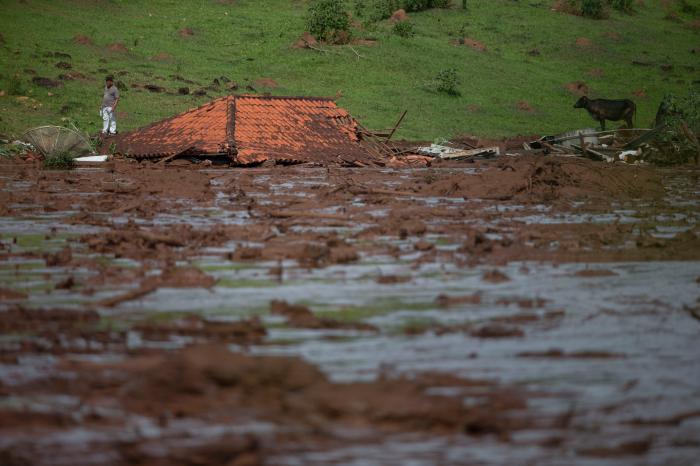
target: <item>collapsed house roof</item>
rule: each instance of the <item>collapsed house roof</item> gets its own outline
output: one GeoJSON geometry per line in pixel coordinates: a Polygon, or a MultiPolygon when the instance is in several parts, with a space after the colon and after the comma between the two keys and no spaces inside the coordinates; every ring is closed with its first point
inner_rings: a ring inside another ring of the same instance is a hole
{"type": "Polygon", "coordinates": [[[114,141],[118,152],[136,158],[165,158],[179,155],[210,156],[229,156],[234,163],[243,165],[256,164],[269,160],[292,163],[307,162],[370,162],[377,157],[368,152],[360,143],[357,131],[358,124],[345,109],[339,108],[333,100],[325,98],[240,95],[230,95],[212,101],[199,107],[116,137],[114,141]]]}

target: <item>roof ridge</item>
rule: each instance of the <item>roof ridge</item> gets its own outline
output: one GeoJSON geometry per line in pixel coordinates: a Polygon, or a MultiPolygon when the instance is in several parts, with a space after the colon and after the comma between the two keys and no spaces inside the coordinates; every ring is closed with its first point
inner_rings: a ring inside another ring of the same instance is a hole
{"type": "Polygon", "coordinates": [[[330,101],[334,102],[337,100],[333,97],[325,97],[303,96],[280,96],[268,95],[246,94],[235,94],[231,95],[236,99],[241,98],[248,98],[266,100],[306,100],[311,101],[315,100],[326,101],[330,101]]]}

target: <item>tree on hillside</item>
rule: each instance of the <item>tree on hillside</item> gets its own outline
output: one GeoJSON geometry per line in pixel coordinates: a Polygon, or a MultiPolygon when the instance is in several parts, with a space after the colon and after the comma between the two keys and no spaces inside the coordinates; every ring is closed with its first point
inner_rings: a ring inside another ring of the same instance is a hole
{"type": "Polygon", "coordinates": [[[350,18],[344,7],[344,2],[341,0],[315,0],[310,6],[308,11],[307,24],[308,31],[319,40],[335,44],[339,44],[348,43],[350,36],[350,18]]]}

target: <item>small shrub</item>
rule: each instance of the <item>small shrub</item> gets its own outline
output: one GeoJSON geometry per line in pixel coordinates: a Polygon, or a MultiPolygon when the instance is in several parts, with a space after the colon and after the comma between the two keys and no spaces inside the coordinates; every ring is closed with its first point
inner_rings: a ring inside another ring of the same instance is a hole
{"type": "Polygon", "coordinates": [[[403,0],[403,7],[407,12],[411,12],[420,11],[430,8],[430,0],[403,0]]]}
{"type": "Polygon", "coordinates": [[[614,0],[559,0],[554,4],[554,9],[560,12],[595,19],[602,19],[607,16],[606,5],[605,1],[610,2],[614,0]]]}
{"type": "Polygon", "coordinates": [[[437,75],[435,79],[435,87],[438,92],[445,93],[449,95],[456,96],[461,95],[457,88],[460,84],[456,69],[451,68],[440,71],[437,75]]]}
{"type": "Polygon", "coordinates": [[[608,0],[611,7],[619,11],[626,12],[632,12],[634,0],[608,0]]]}
{"type": "Polygon", "coordinates": [[[602,19],[605,15],[603,0],[582,0],[581,3],[580,8],[582,16],[589,18],[596,19],[602,19]]]}
{"type": "Polygon", "coordinates": [[[367,0],[355,0],[354,5],[354,13],[356,17],[365,17],[367,10],[367,0]]]}
{"type": "Polygon", "coordinates": [[[393,13],[395,11],[399,9],[400,5],[398,0],[371,0],[368,6],[367,13],[367,19],[373,22],[381,21],[390,17],[393,13]]]}
{"type": "Polygon", "coordinates": [[[559,0],[555,3],[554,8],[555,10],[564,13],[574,15],[581,15],[580,4],[579,6],[578,0],[559,0]]]}
{"type": "Polygon", "coordinates": [[[393,27],[392,32],[397,35],[404,38],[410,38],[416,35],[415,34],[413,23],[406,21],[396,23],[393,27]]]}
{"type": "Polygon", "coordinates": [[[451,0],[354,0],[354,12],[357,17],[361,17],[371,22],[376,22],[384,20],[390,17],[397,10],[401,8],[408,12],[413,12],[422,11],[433,8],[449,8],[451,5],[451,0]]]}
{"type": "Polygon", "coordinates": [[[402,0],[402,7],[407,11],[421,11],[433,8],[449,8],[451,5],[451,0],[402,0]]]}
{"type": "Polygon", "coordinates": [[[51,155],[44,158],[43,163],[43,168],[51,170],[64,170],[71,169],[75,167],[75,163],[74,158],[70,154],[66,152],[62,152],[57,154],[51,155]]]}
{"type": "Polygon", "coordinates": [[[348,41],[349,37],[350,19],[348,14],[344,8],[344,2],[341,0],[316,0],[309,6],[307,21],[307,29],[315,38],[331,43],[344,43],[348,41]]]}
{"type": "Polygon", "coordinates": [[[19,74],[13,74],[9,79],[7,85],[7,91],[8,95],[14,95],[21,96],[26,94],[27,90],[23,83],[19,74]]]}
{"type": "Polygon", "coordinates": [[[678,0],[678,4],[681,11],[682,12],[689,15],[694,16],[698,15],[700,12],[700,8],[698,5],[692,4],[687,0],[678,0]]]}

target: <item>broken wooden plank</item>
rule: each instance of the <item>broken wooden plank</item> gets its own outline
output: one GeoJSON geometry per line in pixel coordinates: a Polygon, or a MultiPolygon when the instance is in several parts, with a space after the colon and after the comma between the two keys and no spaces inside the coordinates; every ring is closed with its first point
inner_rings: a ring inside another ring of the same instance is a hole
{"type": "Polygon", "coordinates": [[[193,146],[177,152],[158,161],[157,163],[160,164],[164,164],[169,161],[189,151],[193,151],[195,149],[193,146]]]}
{"type": "Polygon", "coordinates": [[[452,152],[440,155],[439,158],[448,160],[455,159],[472,157],[482,155],[500,155],[500,148],[497,146],[493,146],[489,147],[466,150],[456,150],[452,152]]]}
{"type": "Polygon", "coordinates": [[[667,124],[662,124],[646,132],[640,136],[632,140],[627,143],[622,147],[624,150],[628,150],[635,149],[646,142],[650,141],[664,129],[666,128],[667,124]]]}
{"type": "Polygon", "coordinates": [[[597,151],[592,149],[589,147],[583,148],[577,145],[572,144],[572,148],[576,149],[577,151],[581,152],[581,155],[592,160],[597,161],[607,161],[609,157],[597,151]]]}

